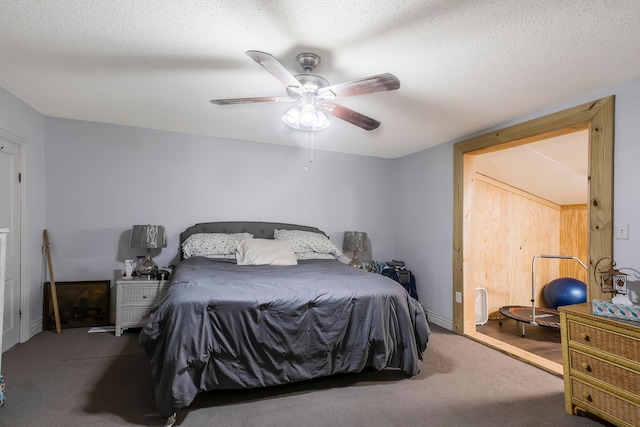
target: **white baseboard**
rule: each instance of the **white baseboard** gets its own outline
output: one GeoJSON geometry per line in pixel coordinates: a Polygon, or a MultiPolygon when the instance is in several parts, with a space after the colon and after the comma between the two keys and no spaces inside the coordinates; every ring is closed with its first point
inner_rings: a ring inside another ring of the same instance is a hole
{"type": "Polygon", "coordinates": [[[453,323],[451,318],[448,318],[427,309],[427,314],[429,323],[432,323],[451,331],[453,330],[453,323]]]}
{"type": "Polygon", "coordinates": [[[29,325],[29,329],[27,332],[25,340],[21,340],[21,343],[24,343],[37,334],[43,331],[43,322],[42,317],[34,322],[33,322],[29,325]]]}

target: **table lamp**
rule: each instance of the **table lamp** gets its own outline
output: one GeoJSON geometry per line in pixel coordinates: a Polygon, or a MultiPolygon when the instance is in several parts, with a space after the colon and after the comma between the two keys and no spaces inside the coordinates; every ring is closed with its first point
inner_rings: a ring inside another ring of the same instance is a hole
{"type": "Polygon", "coordinates": [[[137,265],[136,272],[142,278],[149,279],[157,274],[158,268],[157,264],[152,260],[150,252],[154,248],[167,247],[165,229],[163,225],[134,225],[132,229],[131,240],[131,248],[146,248],[146,256],[144,260],[137,265]]]}
{"type": "Polygon", "coordinates": [[[366,232],[351,231],[347,231],[344,233],[343,248],[346,251],[350,251],[354,252],[353,258],[349,264],[354,267],[362,269],[363,268],[362,264],[358,258],[358,252],[368,251],[368,241],[366,232]]]}

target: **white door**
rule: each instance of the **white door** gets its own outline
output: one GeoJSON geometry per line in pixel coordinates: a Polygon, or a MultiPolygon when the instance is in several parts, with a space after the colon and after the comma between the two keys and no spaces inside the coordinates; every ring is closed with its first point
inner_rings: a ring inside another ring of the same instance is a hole
{"type": "Polygon", "coordinates": [[[6,266],[4,304],[2,351],[12,347],[19,342],[20,336],[21,278],[20,276],[21,254],[20,219],[21,221],[20,200],[21,195],[20,188],[20,146],[14,143],[0,135],[0,227],[5,227],[9,229],[6,250],[6,266]]]}

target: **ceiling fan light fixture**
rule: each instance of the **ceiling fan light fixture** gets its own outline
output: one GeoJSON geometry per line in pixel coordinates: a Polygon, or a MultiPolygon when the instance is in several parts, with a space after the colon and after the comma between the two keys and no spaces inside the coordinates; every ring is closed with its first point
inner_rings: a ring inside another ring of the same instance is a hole
{"type": "Polygon", "coordinates": [[[301,107],[298,105],[294,106],[288,110],[282,118],[283,122],[288,126],[296,130],[311,131],[321,130],[326,128],[331,124],[324,112],[315,108],[312,104],[306,103],[301,107]]]}
{"type": "Polygon", "coordinates": [[[317,111],[318,116],[318,120],[316,124],[311,127],[313,131],[325,129],[327,127],[331,124],[330,122],[322,111],[317,111]]]}
{"type": "Polygon", "coordinates": [[[288,70],[271,54],[255,50],[244,52],[284,85],[288,96],[217,99],[209,101],[215,105],[228,105],[270,102],[294,102],[298,104],[289,110],[282,118],[285,124],[291,128],[307,131],[312,131],[326,128],[329,124],[324,113],[320,109],[331,115],[368,131],[376,129],[380,126],[380,122],[350,109],[329,101],[334,99],[361,95],[375,92],[396,90],[400,88],[400,82],[396,77],[389,73],[380,74],[331,85],[326,78],[312,73],[320,62],[320,57],[312,53],[303,53],[297,56],[298,66],[303,73],[294,75],[288,70]]]}
{"type": "Polygon", "coordinates": [[[311,127],[317,124],[320,119],[319,115],[314,106],[309,103],[305,103],[302,108],[300,112],[300,124],[304,126],[311,127]]]}
{"type": "Polygon", "coordinates": [[[294,129],[300,129],[300,109],[297,105],[288,110],[286,114],[282,118],[283,122],[288,126],[294,129]]]}

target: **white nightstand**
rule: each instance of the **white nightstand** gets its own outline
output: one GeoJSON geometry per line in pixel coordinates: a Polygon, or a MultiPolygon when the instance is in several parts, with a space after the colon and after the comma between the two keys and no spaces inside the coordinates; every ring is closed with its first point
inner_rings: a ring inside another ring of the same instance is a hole
{"type": "Polygon", "coordinates": [[[116,319],[115,335],[120,336],[125,329],[144,326],[148,318],[150,310],[153,304],[166,288],[169,282],[165,280],[128,279],[122,278],[116,281],[117,286],[116,319]]]}

